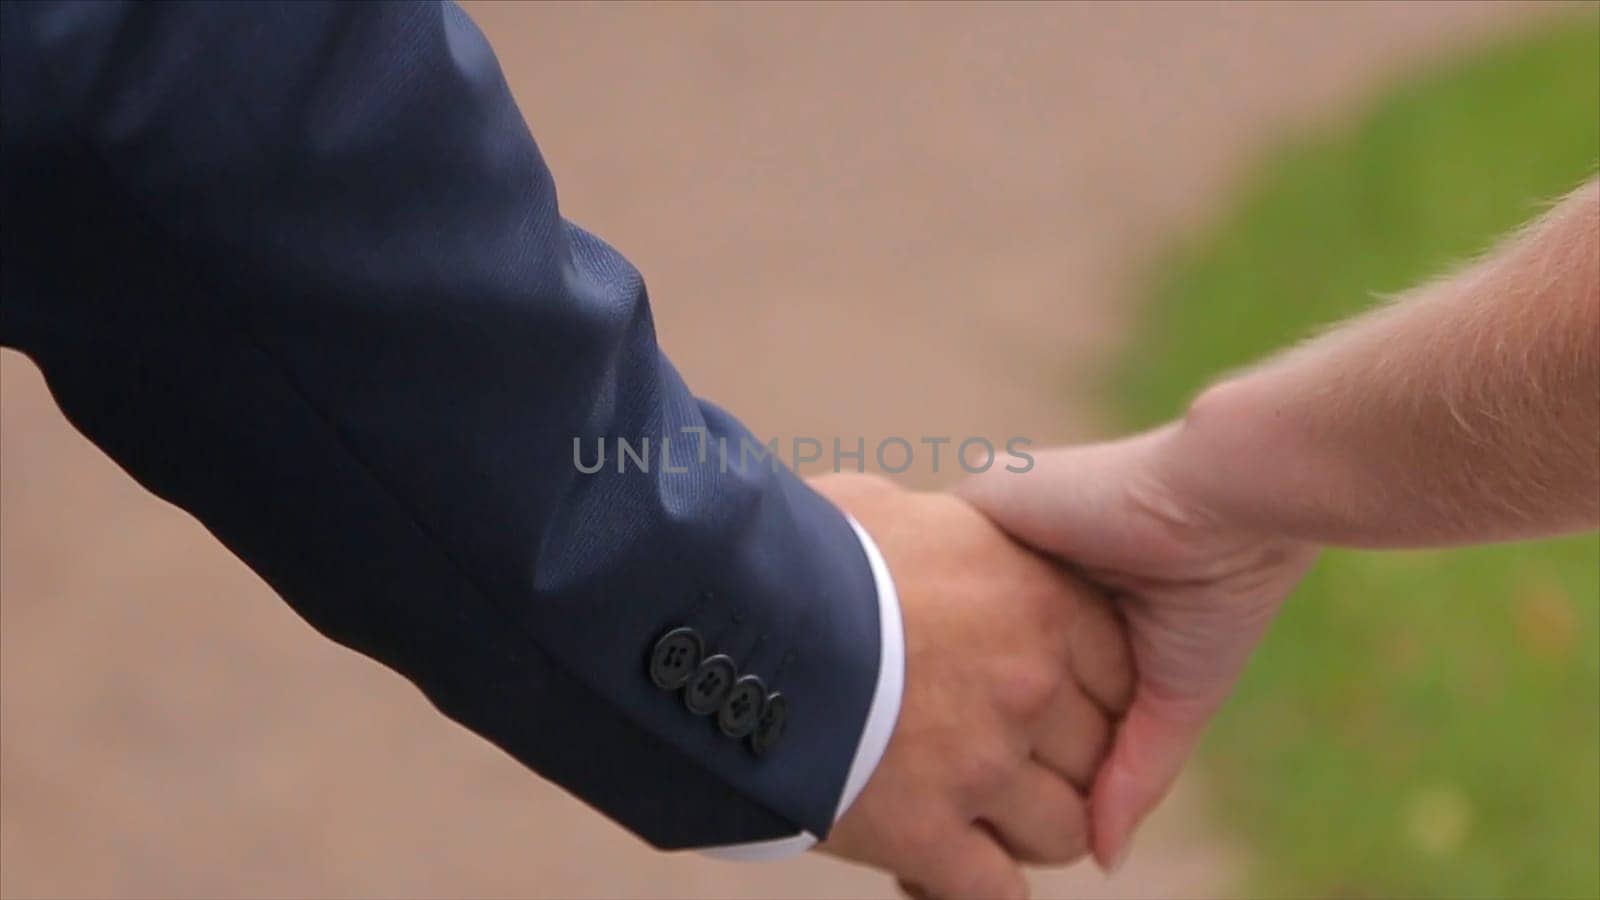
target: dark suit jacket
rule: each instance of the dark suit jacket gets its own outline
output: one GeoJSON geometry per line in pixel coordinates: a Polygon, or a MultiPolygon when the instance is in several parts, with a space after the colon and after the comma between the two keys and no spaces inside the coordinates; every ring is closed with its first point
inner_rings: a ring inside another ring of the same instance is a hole
{"type": "Polygon", "coordinates": [[[77,5],[6,3],[0,11],[3,122],[0,337],[38,363],[67,417],[144,486],[195,515],[320,631],[409,677],[440,710],[662,848],[827,833],[878,674],[878,611],[870,570],[848,520],[784,469],[697,463],[679,429],[703,427],[736,449],[748,435],[734,418],[693,396],[657,347],[642,277],[615,250],[561,218],[554,185],[483,36],[453,4],[77,5]],[[653,684],[650,658],[659,637],[677,627],[695,628],[707,654],[722,653],[788,701],[788,729],[762,754],[685,708],[684,690],[653,684]],[[577,471],[573,447],[673,436],[676,469],[577,471]]]}

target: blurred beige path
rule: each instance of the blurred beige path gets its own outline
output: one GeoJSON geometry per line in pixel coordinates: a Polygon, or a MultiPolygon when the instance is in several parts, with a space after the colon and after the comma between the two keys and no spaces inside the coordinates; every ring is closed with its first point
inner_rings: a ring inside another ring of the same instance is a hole
{"type": "MultiPolygon", "coordinates": [[[[1083,393],[1119,339],[1130,275],[1156,241],[1190,225],[1273,136],[1344,109],[1387,76],[1528,15],[1528,7],[1470,5],[747,6],[573,6],[475,5],[559,182],[564,211],[625,250],[649,280],[661,336],[691,385],[738,413],[762,436],[1025,435],[1044,442],[1100,433],[1083,393]]],[[[890,895],[886,878],[814,857],[758,868],[655,853],[443,718],[400,678],[319,638],[184,514],[148,497],[63,422],[28,361],[7,351],[0,373],[0,895],[29,896],[496,896],[845,897],[890,895]]],[[[1125,873],[1108,883],[1086,868],[1035,877],[1041,896],[1204,896],[1224,891],[1239,857],[1213,828],[1192,785],[1149,828],[1125,873]]]]}

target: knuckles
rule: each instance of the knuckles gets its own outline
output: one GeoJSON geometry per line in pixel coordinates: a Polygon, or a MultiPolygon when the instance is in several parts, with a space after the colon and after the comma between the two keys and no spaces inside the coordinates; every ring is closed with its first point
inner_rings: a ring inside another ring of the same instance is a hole
{"type": "Polygon", "coordinates": [[[1017,720],[1030,723],[1045,713],[1059,690],[1064,669],[1060,662],[1042,653],[1039,659],[1010,660],[997,666],[993,678],[996,703],[1004,713],[1017,720]]]}
{"type": "Polygon", "coordinates": [[[954,766],[954,776],[958,787],[968,796],[987,796],[1008,782],[1020,763],[1022,756],[1011,747],[1008,741],[995,734],[976,739],[971,739],[967,747],[960,750],[954,766]]]}

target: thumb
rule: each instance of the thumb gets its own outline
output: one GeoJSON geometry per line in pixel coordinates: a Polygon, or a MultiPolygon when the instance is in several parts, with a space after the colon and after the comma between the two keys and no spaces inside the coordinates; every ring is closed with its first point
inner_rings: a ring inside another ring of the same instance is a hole
{"type": "Polygon", "coordinates": [[[1116,734],[1110,753],[1099,771],[1093,785],[1090,806],[1093,854],[1100,867],[1113,873],[1126,858],[1135,829],[1171,789],[1204,728],[1205,720],[1183,704],[1164,701],[1142,690],[1135,697],[1116,734]]]}
{"type": "Polygon", "coordinates": [[[1156,431],[1107,443],[1049,449],[1036,453],[1034,466],[1019,473],[997,468],[962,481],[953,492],[990,517],[996,524],[1022,543],[1091,568],[1137,570],[1148,563],[1145,557],[1151,546],[1149,518],[1140,514],[1129,497],[1150,481],[1155,449],[1164,432],[1156,431]]]}

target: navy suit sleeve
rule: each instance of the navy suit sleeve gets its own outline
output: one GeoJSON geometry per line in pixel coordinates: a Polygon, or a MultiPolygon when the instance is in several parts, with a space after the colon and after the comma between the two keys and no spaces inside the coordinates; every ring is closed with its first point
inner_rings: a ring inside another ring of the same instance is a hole
{"type": "Polygon", "coordinates": [[[701,846],[828,831],[878,675],[878,612],[870,569],[846,518],[782,467],[736,457],[748,434],[735,420],[692,395],[657,347],[642,278],[614,249],[560,217],[554,185],[483,36],[453,4],[3,5],[3,251],[0,338],[34,358],[70,420],[145,486],[195,515],[320,631],[409,677],[439,709],[660,847],[701,846]],[[647,675],[649,652],[660,635],[683,625],[789,700],[789,728],[764,756],[724,734],[647,675]],[[652,466],[617,468],[616,438],[651,443],[652,466]],[[604,440],[608,465],[586,475],[573,462],[577,437],[587,466],[604,440]],[[706,464],[684,429],[704,429],[711,447],[706,464]],[[661,437],[672,438],[672,467],[660,465],[661,437]]]}

